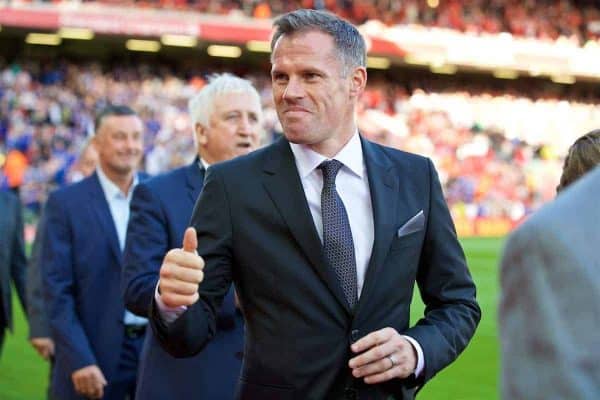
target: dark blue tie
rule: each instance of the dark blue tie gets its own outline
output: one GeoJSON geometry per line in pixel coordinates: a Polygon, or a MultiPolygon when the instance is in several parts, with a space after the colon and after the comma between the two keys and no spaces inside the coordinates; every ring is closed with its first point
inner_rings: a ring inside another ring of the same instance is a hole
{"type": "Polygon", "coordinates": [[[358,299],[357,290],[357,277],[354,245],[349,221],[345,207],[336,190],[335,179],[343,164],[336,160],[322,162],[318,168],[322,170],[323,176],[323,186],[321,198],[323,233],[323,244],[325,256],[331,267],[335,272],[350,308],[353,309],[358,299]]]}

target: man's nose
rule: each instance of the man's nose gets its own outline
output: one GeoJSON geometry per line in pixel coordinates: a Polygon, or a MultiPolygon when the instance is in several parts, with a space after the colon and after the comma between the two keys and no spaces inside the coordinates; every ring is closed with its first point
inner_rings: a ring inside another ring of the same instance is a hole
{"type": "Polygon", "coordinates": [[[298,78],[291,77],[288,82],[283,94],[283,98],[286,100],[293,100],[298,99],[304,97],[305,92],[302,84],[298,78]]]}

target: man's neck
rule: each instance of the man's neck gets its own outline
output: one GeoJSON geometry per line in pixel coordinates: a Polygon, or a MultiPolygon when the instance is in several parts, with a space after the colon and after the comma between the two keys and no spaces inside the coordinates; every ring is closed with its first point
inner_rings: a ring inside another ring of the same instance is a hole
{"type": "Polygon", "coordinates": [[[306,146],[312,150],[330,159],[334,157],[345,147],[356,132],[356,127],[350,133],[341,137],[335,137],[331,138],[319,143],[313,144],[307,144],[306,146]]]}
{"type": "Polygon", "coordinates": [[[108,169],[104,168],[100,165],[99,167],[104,175],[119,188],[122,193],[127,196],[132,185],[133,184],[134,176],[136,172],[132,171],[127,173],[117,173],[108,169]]]}

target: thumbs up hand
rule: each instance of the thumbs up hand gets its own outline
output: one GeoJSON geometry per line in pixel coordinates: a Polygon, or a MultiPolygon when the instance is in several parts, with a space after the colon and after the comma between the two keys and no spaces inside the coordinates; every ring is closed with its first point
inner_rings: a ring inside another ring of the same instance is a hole
{"type": "Polygon", "coordinates": [[[197,238],[195,229],[192,226],[186,229],[183,240],[183,247],[180,249],[173,249],[168,252],[163,260],[160,270],[159,290],[161,299],[167,307],[176,308],[182,306],[190,306],[199,300],[198,287],[204,277],[203,271],[204,265],[204,260],[196,253],[197,245],[197,238]]]}

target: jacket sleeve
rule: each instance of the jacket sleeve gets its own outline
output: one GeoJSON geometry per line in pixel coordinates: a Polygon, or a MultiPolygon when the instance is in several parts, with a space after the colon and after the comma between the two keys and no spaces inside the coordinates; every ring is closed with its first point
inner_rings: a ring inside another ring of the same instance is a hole
{"type": "Polygon", "coordinates": [[[130,311],[142,317],[147,317],[154,294],[155,288],[159,278],[159,272],[162,261],[169,248],[168,222],[159,200],[145,184],[141,183],[135,187],[130,207],[131,212],[128,225],[126,245],[123,260],[122,283],[122,291],[126,307],[130,311]]]}
{"type": "Polygon", "coordinates": [[[76,249],[72,247],[72,227],[65,209],[64,201],[51,194],[46,205],[46,225],[43,233],[44,237],[41,258],[41,266],[51,334],[62,356],[66,361],[71,372],[89,365],[98,364],[86,334],[81,324],[76,305],[74,271],[74,254],[76,249]]]}
{"type": "Polygon", "coordinates": [[[42,211],[38,224],[34,241],[32,248],[27,271],[27,291],[26,289],[29,321],[29,338],[35,338],[48,337],[50,336],[46,306],[43,296],[42,283],[42,279],[40,267],[41,258],[40,258],[43,239],[43,232],[45,228],[45,217],[42,211]]]}
{"type": "Polygon", "coordinates": [[[428,220],[417,278],[417,282],[425,307],[424,317],[404,333],[413,338],[421,345],[425,359],[424,370],[419,380],[423,383],[432,378],[436,373],[456,359],[465,348],[472,337],[481,317],[481,312],[476,299],[476,289],[467,267],[465,257],[456,235],[455,228],[445,201],[439,180],[433,164],[428,159],[430,188],[428,220]]]}
{"type": "Polygon", "coordinates": [[[27,310],[26,291],[26,267],[27,263],[25,254],[24,237],[24,229],[22,209],[21,204],[18,198],[15,198],[15,236],[12,242],[13,245],[10,270],[13,283],[22,306],[25,311],[27,310]]]}
{"type": "Polygon", "coordinates": [[[154,300],[151,309],[151,324],[161,345],[172,355],[176,357],[187,357],[192,356],[200,352],[216,332],[216,323],[217,313],[231,285],[232,279],[232,237],[230,205],[218,167],[213,167],[208,170],[204,183],[203,189],[194,209],[191,224],[196,229],[198,238],[198,253],[205,260],[204,279],[199,288],[200,299],[171,324],[165,324],[160,317],[154,300]]]}

